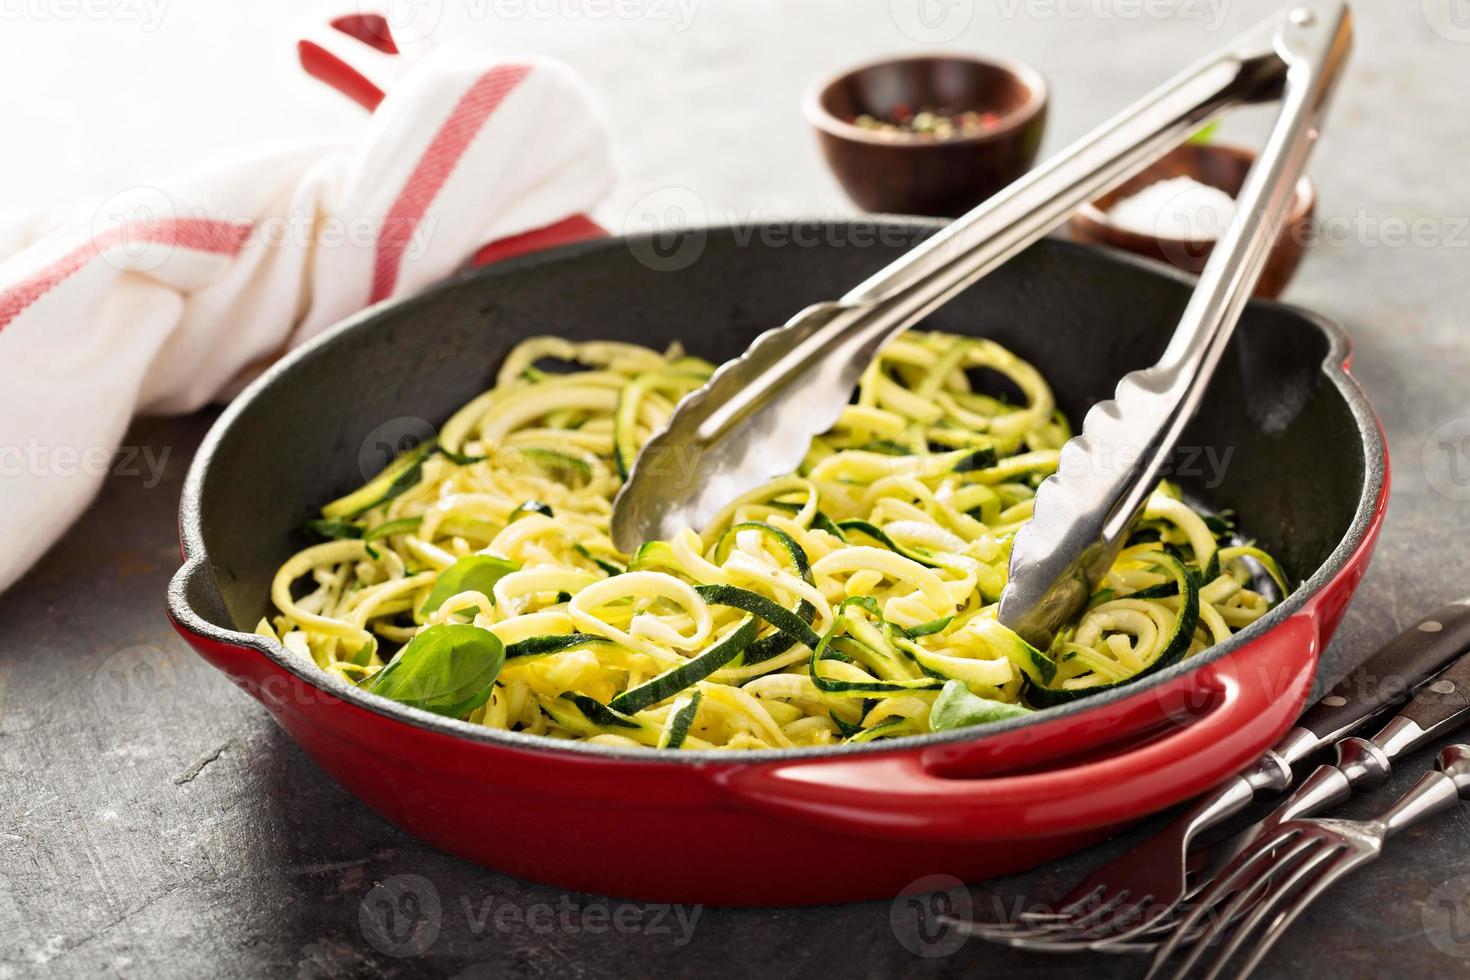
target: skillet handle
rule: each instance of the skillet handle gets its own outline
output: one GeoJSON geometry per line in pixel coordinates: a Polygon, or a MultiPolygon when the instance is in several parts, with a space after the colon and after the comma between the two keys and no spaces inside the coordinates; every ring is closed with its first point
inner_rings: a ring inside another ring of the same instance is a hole
{"type": "MultiPolygon", "coordinates": [[[[972,777],[945,775],[959,767],[939,760],[934,749],[919,748],[879,754],[750,766],[723,773],[718,781],[745,806],[833,831],[889,839],[929,841],[1022,838],[1064,834],[1125,822],[1173,805],[1225,779],[1256,759],[1291,723],[1304,701],[1317,660],[1319,635],[1315,616],[1298,614],[1248,646],[1181,679],[1208,695],[1208,704],[1190,723],[1111,755],[1038,772],[972,777]]],[[[1135,696],[1159,699],[1163,711],[1164,687],[1135,696]]],[[[936,746],[940,752],[964,746],[936,746]]]]}
{"type": "Polygon", "coordinates": [[[305,73],[329,86],[370,112],[377,108],[403,65],[389,31],[386,19],[380,15],[360,14],[335,18],[324,25],[307,25],[297,43],[298,60],[305,73]]]}
{"type": "Polygon", "coordinates": [[[584,214],[576,214],[555,223],[512,236],[493,241],[481,247],[471,260],[471,267],[481,267],[498,261],[541,250],[583,241],[595,240],[608,237],[609,232],[584,214]]]}

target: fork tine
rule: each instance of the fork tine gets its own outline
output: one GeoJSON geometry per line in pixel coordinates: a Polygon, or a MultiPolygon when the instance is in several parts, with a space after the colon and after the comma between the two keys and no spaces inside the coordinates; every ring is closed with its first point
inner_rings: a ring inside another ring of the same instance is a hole
{"type": "MultiPolygon", "coordinates": [[[[1156,951],[1166,936],[1173,933],[1179,925],[1181,903],[1191,901],[1211,884],[1214,873],[1229,866],[1229,860],[1221,861],[1219,848],[1193,850],[1186,859],[1185,873],[1196,880],[1177,901],[1150,905],[1153,895],[1146,895],[1125,905],[1118,901],[1126,892],[1083,916],[1076,914],[1103,891],[1103,886],[1091,889],[1062,908],[1073,912],[1070,916],[1053,913],[1025,913],[1021,918],[1048,916],[1044,922],[1033,921],[1034,929],[1007,925],[989,929],[984,925],[967,929],[968,933],[985,940],[1028,950],[1044,952],[1071,952],[1084,950],[1144,953],[1156,951]],[[1116,924],[1127,915],[1139,920],[1119,929],[1116,924]]],[[[1225,855],[1231,859],[1245,848],[1240,848],[1225,855]]]]}
{"type": "MultiPolygon", "coordinates": [[[[1217,950],[1206,975],[1206,980],[1217,980],[1246,941],[1285,902],[1292,901],[1298,889],[1312,874],[1330,872],[1330,868],[1347,853],[1341,844],[1326,844],[1304,858],[1279,884],[1274,886],[1266,900],[1261,902],[1247,918],[1228,935],[1217,950]]],[[[1202,951],[1209,943],[1203,940],[1198,948],[1202,951]]],[[[1223,929],[1219,934],[1223,941],[1226,937],[1223,929]]]]}
{"type": "Polygon", "coordinates": [[[995,941],[1017,948],[1051,952],[1079,951],[1086,949],[1106,951],[1119,944],[1129,944],[1138,937],[1145,936],[1167,921],[1177,903],[1154,902],[1152,893],[1123,903],[1120,899],[1129,895],[1126,891],[1107,907],[1065,928],[1055,928],[1029,935],[1013,935],[997,937],[995,941]]]}
{"type": "Polygon", "coordinates": [[[1063,903],[1055,913],[1035,913],[1035,917],[1048,916],[1045,920],[1037,921],[1031,918],[1032,913],[1023,913],[1020,917],[1025,923],[976,923],[968,930],[971,934],[990,941],[1006,942],[1013,938],[1035,940],[1050,936],[1074,936],[1089,932],[1097,927],[1094,921],[1116,909],[1129,895],[1126,889],[1110,892],[1105,884],[1098,884],[1084,891],[1079,887],[1063,899],[1063,903]]]}
{"type": "Polygon", "coordinates": [[[968,934],[986,939],[990,937],[1021,934],[1036,935],[1067,925],[1075,919],[1076,915],[1104,892],[1105,886],[1100,884],[1087,888],[1085,882],[1061,899],[1061,903],[1056,910],[1047,912],[1022,912],[1017,916],[1018,922],[1002,922],[956,921],[955,925],[963,928],[968,934]]]}
{"type": "MultiPolygon", "coordinates": [[[[1280,879],[1275,875],[1290,868],[1297,859],[1310,860],[1319,841],[1311,837],[1289,849],[1268,866],[1264,876],[1249,883],[1235,892],[1224,908],[1191,944],[1183,963],[1172,975],[1173,980],[1179,980],[1190,975],[1199,963],[1206,958],[1215,943],[1228,935],[1241,917],[1241,911],[1248,903],[1255,902],[1256,911],[1269,905],[1274,899],[1280,879]]],[[[1162,959],[1156,959],[1157,964],[1162,965],[1162,959]]]]}
{"type": "Polygon", "coordinates": [[[1319,877],[1305,886],[1292,901],[1288,907],[1282,910],[1247,954],[1242,967],[1237,976],[1242,980],[1251,974],[1274,945],[1304,911],[1325,891],[1337,882],[1352,866],[1350,852],[1342,851],[1335,862],[1324,869],[1319,877]]]}
{"type": "Polygon", "coordinates": [[[1094,907],[1082,906],[1086,914],[1075,914],[1064,920],[1051,922],[1032,928],[975,928],[970,930],[971,934],[989,941],[1011,945],[1018,941],[1043,941],[1049,937],[1077,936],[1089,933],[1095,929],[1095,920],[1116,908],[1129,896],[1126,890],[1108,895],[1100,886],[1091,893],[1107,900],[1094,907]]]}
{"type": "Polygon", "coordinates": [[[1287,848],[1289,852],[1280,854],[1281,861],[1299,854],[1302,846],[1299,841],[1293,849],[1292,844],[1300,835],[1300,831],[1293,828],[1283,833],[1264,838],[1254,846],[1237,857],[1218,878],[1199,894],[1193,906],[1175,928],[1172,934],[1158,950],[1146,980],[1159,974],[1169,959],[1188,938],[1196,934],[1206,915],[1222,901],[1236,894],[1236,885],[1241,884],[1249,885],[1254,881],[1246,876],[1269,858],[1275,856],[1280,848],[1287,848]]]}

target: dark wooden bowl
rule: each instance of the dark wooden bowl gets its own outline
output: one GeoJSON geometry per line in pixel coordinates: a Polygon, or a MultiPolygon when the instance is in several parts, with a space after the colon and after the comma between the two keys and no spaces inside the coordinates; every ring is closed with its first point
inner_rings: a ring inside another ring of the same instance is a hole
{"type": "Polygon", "coordinates": [[[830,168],[851,199],[866,211],[952,217],[962,214],[1026,172],[1034,162],[1046,127],[1047,84],[1035,70],[1016,62],[956,56],[921,56],[880,61],[849,70],[814,85],[806,100],[806,109],[830,168]],[[993,112],[999,119],[982,133],[938,140],[914,134],[874,132],[852,122],[862,113],[889,120],[898,106],[956,113],[966,111],[993,112]]]}
{"type": "MultiPolygon", "coordinates": [[[[1214,240],[1199,241],[1164,235],[1146,235],[1114,225],[1107,214],[1117,202],[1160,180],[1186,176],[1236,197],[1257,154],[1249,149],[1215,144],[1188,144],[1180,146],[1111,192],[1084,206],[1071,220],[1072,236],[1083,242],[1113,246],[1163,262],[1190,273],[1199,274],[1213,249],[1214,240]]],[[[1274,244],[1253,295],[1271,299],[1280,295],[1294,274],[1302,257],[1316,203],[1315,187],[1304,175],[1296,186],[1287,223],[1274,244]]]]}

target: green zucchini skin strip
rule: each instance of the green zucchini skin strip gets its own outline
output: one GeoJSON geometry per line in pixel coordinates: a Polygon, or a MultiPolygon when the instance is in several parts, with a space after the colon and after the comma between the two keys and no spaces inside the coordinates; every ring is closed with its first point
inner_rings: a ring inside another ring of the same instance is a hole
{"type": "Polygon", "coordinates": [[[1179,593],[1179,588],[1177,582],[1167,582],[1151,586],[1117,597],[1121,599],[1134,599],[1143,600],[1176,597],[1179,593]]]}
{"type": "Polygon", "coordinates": [[[1056,674],[1057,665],[1049,656],[994,620],[983,620],[975,625],[984,631],[986,640],[994,646],[999,647],[1002,654],[1035,685],[1049,684],[1056,674]]]}
{"type": "Polygon", "coordinates": [[[507,663],[513,660],[548,656],[563,652],[594,646],[617,646],[612,640],[591,634],[573,633],[564,635],[547,635],[532,637],[506,646],[505,655],[507,663]]]}
{"type": "MultiPolygon", "coordinates": [[[[822,530],[845,542],[847,540],[840,527],[826,514],[818,509],[814,514],[811,523],[812,528],[822,530]]],[[[777,501],[771,501],[769,506],[794,514],[799,513],[802,508],[801,504],[777,501]]]]}
{"type": "MultiPolygon", "coordinates": [[[[736,536],[742,530],[754,530],[775,541],[791,560],[792,567],[807,585],[814,585],[811,576],[811,562],[807,557],[807,551],[783,530],[758,520],[747,520],[736,525],[731,525],[714,545],[714,560],[722,564],[734,545],[736,536]]],[[[758,664],[773,657],[778,657],[800,641],[797,631],[778,628],[778,632],[757,640],[745,652],[743,664],[758,664]]],[[[803,598],[797,602],[797,616],[809,624],[816,618],[817,609],[803,598]]],[[[770,623],[775,624],[758,610],[733,602],[722,602],[755,614],[770,623]]],[[[750,591],[751,597],[762,598],[750,591]]]]}
{"type": "Polygon", "coordinates": [[[1292,590],[1288,583],[1288,578],[1278,562],[1268,553],[1253,545],[1240,545],[1217,549],[1215,555],[1217,559],[1226,562],[1232,562],[1240,558],[1247,557],[1260,563],[1279,590],[1283,598],[1290,594],[1292,590]]]}
{"type": "Polygon", "coordinates": [[[704,696],[703,691],[697,689],[686,699],[680,699],[671,713],[665,728],[661,734],[657,744],[658,748],[676,749],[682,747],[688,736],[704,696]]]}
{"type": "Polygon", "coordinates": [[[905,718],[894,717],[886,719],[869,728],[861,728],[843,740],[848,744],[858,744],[900,734],[904,731],[909,720],[905,718]]]}
{"type": "Polygon", "coordinates": [[[998,455],[993,447],[981,447],[972,451],[969,456],[963,458],[956,463],[953,472],[963,473],[993,468],[998,464],[998,455]]]}
{"type": "Polygon", "coordinates": [[[459,466],[467,466],[476,464],[485,461],[488,457],[483,455],[475,456],[462,454],[443,447],[439,446],[437,451],[452,463],[459,466]]]}
{"type": "Polygon", "coordinates": [[[311,519],[304,524],[304,529],[310,534],[323,540],[334,540],[357,539],[364,537],[364,530],[361,525],[356,524],[346,521],[323,519],[311,519]]]}
{"type": "Polygon", "coordinates": [[[606,728],[640,729],[643,725],[608,705],[604,705],[589,696],[570,692],[561,696],[574,704],[587,720],[593,724],[606,728]]]}
{"type": "Polygon", "coordinates": [[[510,513],[507,523],[512,523],[521,518],[534,514],[540,514],[550,518],[554,518],[554,512],[550,505],[538,500],[529,500],[520,504],[510,513]]]}
{"type": "Polygon", "coordinates": [[[775,539],[792,560],[798,575],[809,584],[813,584],[809,559],[804,549],[787,533],[769,524],[757,521],[747,521],[732,525],[721,536],[715,547],[714,558],[716,564],[722,564],[727,559],[738,532],[745,530],[757,531],[763,535],[775,539]]]}
{"type": "Polygon", "coordinates": [[[619,477],[626,480],[639,451],[636,440],[638,410],[645,395],[651,391],[673,392],[682,395],[704,383],[709,376],[701,367],[653,371],[638,376],[623,386],[619,393],[613,414],[613,458],[619,477]]]}
{"type": "MultiPolygon", "coordinates": [[[[790,610],[761,594],[734,586],[724,585],[695,585],[695,591],[708,603],[733,607],[755,615],[780,631],[788,639],[787,648],[793,643],[800,643],[814,650],[822,638],[810,627],[810,619],[790,610]]],[[[753,662],[747,656],[746,663],[753,662]]]]}
{"type": "Polygon", "coordinates": [[[903,629],[909,639],[915,639],[941,632],[948,627],[955,617],[951,615],[903,629]]]}
{"type": "Polygon", "coordinates": [[[611,577],[625,573],[626,569],[613,562],[598,557],[583,545],[579,543],[574,545],[574,550],[583,557],[591,561],[611,577]]]}
{"type": "Polygon", "coordinates": [[[913,680],[844,681],[827,679],[821,676],[819,666],[823,660],[850,660],[847,656],[832,648],[844,623],[843,612],[848,606],[857,605],[878,618],[880,626],[886,624],[879,613],[876,601],[870,596],[856,596],[844,600],[835,611],[835,622],[819,639],[808,665],[809,676],[814,686],[824,693],[846,696],[866,694],[891,694],[918,691],[941,690],[944,680],[930,677],[913,680]]]}
{"type": "Polygon", "coordinates": [[[853,534],[864,535],[876,541],[889,550],[929,568],[939,568],[944,567],[925,554],[899,545],[880,528],[868,521],[861,519],[849,519],[837,523],[845,536],[844,540],[849,540],[853,534]]]}
{"type": "Polygon", "coordinates": [[[756,617],[752,615],[746,617],[734,631],[705,651],[687,662],[656,676],[643,684],[622,693],[610,701],[608,707],[630,715],[660,702],[710,675],[735,659],[754,639],[758,629],[756,617]]]}
{"type": "Polygon", "coordinates": [[[396,534],[406,533],[417,529],[422,524],[422,517],[406,517],[388,521],[369,530],[363,534],[363,540],[369,541],[396,534]]]}
{"type": "Polygon", "coordinates": [[[380,474],[357,490],[322,507],[322,516],[329,520],[353,519],[402,494],[420,482],[424,461],[439,449],[437,439],[429,439],[401,455],[380,474]]]}
{"type": "MultiPolygon", "coordinates": [[[[738,532],[745,530],[758,531],[763,535],[774,539],[788,555],[799,577],[808,584],[814,584],[810,569],[809,559],[804,549],[786,532],[764,522],[748,521],[732,525],[717,542],[714,553],[716,562],[723,563],[734,543],[738,532]]],[[[792,631],[779,629],[777,633],[757,640],[744,652],[743,664],[755,664],[783,654],[797,641],[792,631]]],[[[816,608],[805,599],[800,599],[795,613],[808,624],[815,618],[816,608]]],[[[755,609],[746,610],[761,615],[755,609]]]]}
{"type": "Polygon", "coordinates": [[[1151,662],[1130,677],[1120,681],[1068,689],[1045,687],[1034,684],[1029,685],[1024,700],[1039,709],[1068,703],[1077,699],[1128,685],[1179,662],[1189,650],[1199,618],[1199,587],[1193,574],[1176,558],[1161,552],[1167,560],[1182,599],[1174,630],[1164,650],[1151,662]]]}

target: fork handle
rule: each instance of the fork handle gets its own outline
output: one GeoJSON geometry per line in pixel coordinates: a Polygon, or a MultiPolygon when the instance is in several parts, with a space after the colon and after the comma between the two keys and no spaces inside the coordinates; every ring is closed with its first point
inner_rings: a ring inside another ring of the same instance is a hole
{"type": "Polygon", "coordinates": [[[1470,745],[1454,744],[1441,751],[1436,760],[1436,770],[1425,774],[1409,791],[1378,817],[1376,822],[1382,825],[1386,836],[1392,836],[1452,807],[1462,800],[1470,799],[1470,745]]]}
{"type": "Polygon", "coordinates": [[[1422,617],[1381,648],[1336,685],[1298,720],[1297,726],[1278,742],[1274,751],[1291,765],[1344,737],[1372,716],[1408,697],[1470,646],[1470,596],[1443,606],[1422,617]]]}

